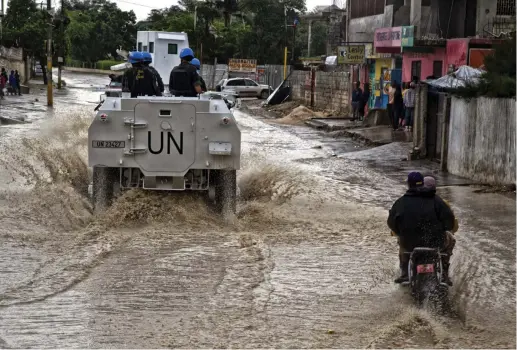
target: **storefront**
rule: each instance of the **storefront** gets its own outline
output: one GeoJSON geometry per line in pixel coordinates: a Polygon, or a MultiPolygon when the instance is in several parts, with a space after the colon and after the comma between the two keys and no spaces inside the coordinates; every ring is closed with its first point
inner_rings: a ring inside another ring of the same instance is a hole
{"type": "Polygon", "coordinates": [[[402,74],[402,62],[401,49],[402,27],[392,27],[376,29],[374,39],[374,52],[368,61],[372,62],[369,73],[373,88],[371,102],[371,107],[378,108],[386,108],[388,103],[388,94],[392,81],[401,82],[402,74]]]}
{"type": "Polygon", "coordinates": [[[439,78],[447,72],[446,55],[446,39],[427,39],[423,40],[414,38],[414,26],[403,27],[401,48],[403,53],[402,82],[409,82],[416,78],[419,80],[425,80],[429,77],[439,78]]]}

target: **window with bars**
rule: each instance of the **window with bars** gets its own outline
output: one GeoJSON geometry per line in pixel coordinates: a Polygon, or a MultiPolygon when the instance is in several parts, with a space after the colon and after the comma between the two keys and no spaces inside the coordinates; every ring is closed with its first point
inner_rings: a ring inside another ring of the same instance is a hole
{"type": "Polygon", "coordinates": [[[516,0],[497,0],[497,10],[496,14],[498,15],[505,16],[515,16],[516,14],[516,0]]]}

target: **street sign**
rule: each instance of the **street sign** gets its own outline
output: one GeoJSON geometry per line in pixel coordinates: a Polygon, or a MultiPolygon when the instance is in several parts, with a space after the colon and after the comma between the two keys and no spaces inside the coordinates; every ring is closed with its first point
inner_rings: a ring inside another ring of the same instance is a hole
{"type": "Polygon", "coordinates": [[[414,26],[404,26],[402,27],[401,40],[401,47],[413,47],[414,45],[414,26]]]}
{"type": "Polygon", "coordinates": [[[360,64],[364,63],[365,57],[365,45],[346,45],[344,46],[338,46],[338,64],[360,64]]]}
{"type": "Polygon", "coordinates": [[[228,64],[228,68],[229,72],[239,72],[252,73],[256,73],[257,65],[257,60],[255,59],[230,59],[228,64]]]}

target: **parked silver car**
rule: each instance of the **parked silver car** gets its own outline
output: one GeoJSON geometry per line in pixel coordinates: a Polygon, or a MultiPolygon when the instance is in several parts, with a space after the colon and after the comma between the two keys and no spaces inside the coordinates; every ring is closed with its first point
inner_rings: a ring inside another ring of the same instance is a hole
{"type": "Polygon", "coordinates": [[[216,91],[220,91],[231,90],[235,92],[240,98],[245,97],[257,97],[263,99],[267,99],[271,90],[272,92],[273,90],[270,86],[258,83],[250,79],[246,78],[231,78],[229,79],[223,79],[218,83],[216,87],[216,91]]]}

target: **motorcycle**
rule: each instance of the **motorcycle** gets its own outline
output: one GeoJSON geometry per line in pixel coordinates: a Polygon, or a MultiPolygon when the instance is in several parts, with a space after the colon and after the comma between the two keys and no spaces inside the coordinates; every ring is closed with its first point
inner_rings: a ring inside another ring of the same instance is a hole
{"type": "Polygon", "coordinates": [[[442,259],[446,254],[441,253],[439,249],[431,248],[417,247],[411,252],[407,252],[410,256],[408,270],[409,281],[402,284],[409,286],[412,295],[418,305],[421,306],[431,302],[435,306],[441,306],[442,308],[446,305],[449,287],[444,280],[444,273],[442,259]]]}

